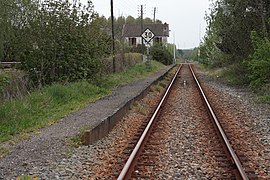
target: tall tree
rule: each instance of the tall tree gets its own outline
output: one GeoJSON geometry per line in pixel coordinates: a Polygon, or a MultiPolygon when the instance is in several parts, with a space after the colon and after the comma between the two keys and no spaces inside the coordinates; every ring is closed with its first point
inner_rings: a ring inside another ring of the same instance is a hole
{"type": "Polygon", "coordinates": [[[136,24],[136,19],[134,17],[130,16],[129,15],[126,19],[126,24],[136,24]]]}
{"type": "Polygon", "coordinates": [[[270,5],[269,0],[217,0],[213,5],[210,13],[206,18],[208,24],[206,36],[204,38],[204,43],[200,46],[202,62],[210,66],[226,67],[226,71],[230,71],[230,76],[235,76],[236,83],[246,83],[257,89],[263,89],[264,85],[269,84],[269,78],[270,74],[269,67],[270,61],[269,57],[270,47],[269,42],[270,22],[266,22],[270,20],[270,5]]]}
{"type": "Polygon", "coordinates": [[[19,33],[23,31],[29,24],[29,22],[33,19],[34,15],[38,8],[38,6],[37,1],[33,0],[23,0],[25,1],[16,0],[10,1],[12,0],[2,0],[0,6],[0,24],[1,22],[0,30],[1,28],[0,37],[0,58],[5,61],[11,61],[16,60],[14,56],[14,44],[18,45],[18,41],[16,41],[20,38],[24,38],[19,35],[19,33]]]}
{"type": "Polygon", "coordinates": [[[144,24],[152,24],[153,22],[154,21],[150,18],[146,17],[145,19],[144,17],[144,24]]]}
{"type": "MultiPolygon", "coordinates": [[[[204,50],[209,50],[206,54],[210,54],[212,49],[217,48],[222,52],[219,53],[225,55],[227,59],[229,64],[237,62],[241,62],[252,54],[254,49],[252,43],[250,36],[252,31],[255,31],[262,36],[266,35],[269,28],[265,24],[264,20],[269,18],[269,13],[266,11],[269,5],[268,6],[267,0],[255,0],[257,1],[249,0],[219,0],[214,3],[211,13],[207,16],[208,26],[207,34],[205,38],[205,42],[204,46],[208,46],[204,50]]],[[[216,59],[211,59],[214,61],[216,59]]]]}
{"type": "Polygon", "coordinates": [[[115,24],[115,28],[116,38],[120,40],[122,37],[122,32],[123,26],[126,22],[126,21],[125,17],[121,16],[119,17],[118,17],[115,24]]]}

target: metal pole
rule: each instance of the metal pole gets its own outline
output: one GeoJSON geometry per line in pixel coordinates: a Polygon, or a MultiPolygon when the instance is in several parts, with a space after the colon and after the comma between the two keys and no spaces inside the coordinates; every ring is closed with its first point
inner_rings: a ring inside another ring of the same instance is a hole
{"type": "Polygon", "coordinates": [[[174,50],[173,48],[174,60],[174,65],[176,62],[176,52],[175,39],[175,32],[173,32],[174,44],[173,43],[174,50]]]}
{"type": "Polygon", "coordinates": [[[114,20],[113,5],[113,0],[111,0],[111,16],[112,30],[112,47],[113,61],[113,70],[114,74],[116,72],[115,61],[115,42],[114,27],[114,20]]]}
{"type": "Polygon", "coordinates": [[[201,23],[199,26],[199,40],[198,53],[198,61],[200,64],[200,52],[201,38],[201,23]]]}
{"type": "MultiPolygon", "coordinates": [[[[143,5],[141,5],[141,34],[142,34],[144,30],[143,27],[143,5]]],[[[143,55],[143,53],[144,47],[143,49],[144,45],[143,39],[144,41],[143,37],[141,38],[142,44],[142,50],[141,48],[142,52],[143,55]]]]}

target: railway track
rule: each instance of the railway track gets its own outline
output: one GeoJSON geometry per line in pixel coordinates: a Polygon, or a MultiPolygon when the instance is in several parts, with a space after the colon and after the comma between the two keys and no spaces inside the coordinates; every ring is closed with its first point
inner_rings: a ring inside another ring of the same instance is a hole
{"type": "MultiPolygon", "coordinates": [[[[166,108],[171,110],[174,105],[170,105],[171,99],[167,102],[167,99],[171,97],[171,92],[176,93],[188,94],[191,90],[195,97],[195,107],[199,109],[198,112],[203,118],[206,121],[201,124],[197,125],[196,130],[200,131],[202,137],[205,139],[206,143],[202,142],[203,146],[202,150],[199,153],[204,156],[205,155],[203,151],[208,152],[208,156],[213,158],[211,159],[216,167],[213,167],[212,178],[225,179],[256,179],[252,171],[245,172],[245,169],[249,169],[249,167],[243,167],[241,162],[234,150],[211,106],[192,68],[192,64],[183,64],[178,69],[176,73],[158,105],[156,109],[146,121],[139,127],[137,132],[134,137],[125,150],[123,159],[127,159],[127,162],[119,162],[117,165],[118,168],[123,166],[121,173],[115,171],[114,176],[120,179],[131,179],[129,178],[139,179],[143,178],[148,179],[165,178],[160,176],[161,172],[167,166],[164,162],[168,156],[163,154],[168,154],[168,147],[167,147],[169,135],[166,131],[171,131],[168,129],[171,129],[169,119],[164,118],[163,114],[167,112],[166,108]]],[[[177,176],[172,176],[172,178],[177,177],[177,176]]],[[[175,117],[180,116],[176,114],[175,117]]],[[[185,157],[186,153],[183,154],[185,157]]]]}

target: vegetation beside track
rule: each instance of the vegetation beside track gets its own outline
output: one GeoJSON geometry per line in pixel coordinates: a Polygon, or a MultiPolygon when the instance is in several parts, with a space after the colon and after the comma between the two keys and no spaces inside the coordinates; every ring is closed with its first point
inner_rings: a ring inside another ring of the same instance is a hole
{"type": "Polygon", "coordinates": [[[152,61],[152,68],[150,69],[142,63],[136,65],[124,72],[112,74],[102,79],[99,83],[94,84],[86,81],[82,81],[73,83],[68,83],[64,85],[60,84],[55,84],[45,87],[40,90],[36,91],[25,97],[5,102],[0,105],[0,143],[11,139],[16,135],[33,131],[35,131],[39,128],[55,123],[55,122],[89,103],[94,101],[109,94],[113,88],[121,84],[127,83],[148,76],[165,66],[160,63],[152,61]]]}
{"type": "Polygon", "coordinates": [[[206,20],[208,25],[203,41],[199,48],[195,48],[194,51],[189,53],[192,59],[196,60],[203,64],[210,69],[218,69],[222,70],[220,75],[231,84],[249,87],[254,92],[258,94],[259,98],[265,102],[270,103],[270,31],[270,11],[269,0],[251,1],[253,0],[238,0],[234,1],[222,0],[213,1],[209,12],[206,16],[206,20]]]}

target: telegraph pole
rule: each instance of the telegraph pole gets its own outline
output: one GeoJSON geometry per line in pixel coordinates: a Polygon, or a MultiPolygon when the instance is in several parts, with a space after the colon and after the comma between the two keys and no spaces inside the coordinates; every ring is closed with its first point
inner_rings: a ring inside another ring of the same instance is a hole
{"type": "Polygon", "coordinates": [[[154,14],[153,21],[155,25],[156,17],[156,7],[154,7],[154,12],[153,16],[154,14]]]}
{"type": "Polygon", "coordinates": [[[113,0],[111,0],[111,16],[112,30],[112,46],[113,60],[113,70],[114,74],[116,72],[115,61],[115,42],[114,27],[114,20],[113,5],[113,0]]]}
{"type": "Polygon", "coordinates": [[[173,36],[174,42],[173,47],[174,47],[173,51],[174,57],[174,65],[176,62],[176,51],[175,38],[175,32],[173,32],[173,36]]]}
{"type": "MultiPolygon", "coordinates": [[[[143,27],[143,5],[141,5],[141,34],[142,34],[144,30],[143,27]]],[[[141,37],[142,45],[142,50],[141,48],[143,54],[144,47],[143,49],[144,45],[144,41],[143,43],[144,39],[142,38],[141,37]]]]}
{"type": "Polygon", "coordinates": [[[199,26],[199,41],[198,54],[198,61],[200,64],[200,59],[201,51],[200,53],[201,39],[201,23],[199,26]]]}

